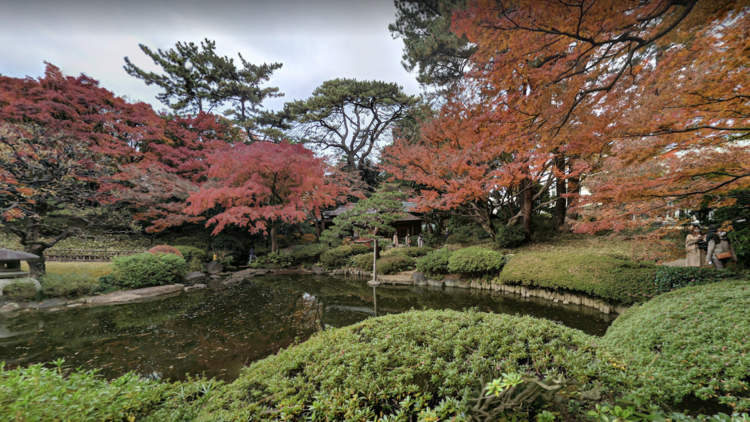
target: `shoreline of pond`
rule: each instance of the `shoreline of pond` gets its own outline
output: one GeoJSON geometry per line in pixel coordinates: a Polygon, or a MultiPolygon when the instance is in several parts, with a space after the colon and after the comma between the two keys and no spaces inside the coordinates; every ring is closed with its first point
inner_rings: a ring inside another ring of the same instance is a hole
{"type": "MultiPolygon", "coordinates": [[[[193,291],[208,288],[214,289],[234,286],[260,276],[300,274],[339,276],[358,278],[364,281],[372,276],[372,272],[363,271],[357,268],[347,268],[328,270],[321,267],[314,267],[310,269],[247,269],[215,275],[206,275],[207,283],[164,285],[131,290],[120,290],[110,293],[73,299],[59,298],[51,298],[40,301],[9,301],[0,306],[0,317],[11,318],[19,313],[39,311],[48,312],[59,312],[74,308],[111,306],[165,299],[193,291]]],[[[371,280],[366,283],[372,287],[405,286],[426,286],[433,290],[466,289],[484,293],[499,293],[536,299],[566,305],[575,305],[596,310],[603,314],[622,314],[628,307],[621,304],[609,302],[604,299],[574,292],[492,283],[485,283],[475,280],[463,280],[457,275],[448,276],[442,280],[433,280],[416,271],[412,271],[408,274],[378,275],[375,284],[371,280]]]]}

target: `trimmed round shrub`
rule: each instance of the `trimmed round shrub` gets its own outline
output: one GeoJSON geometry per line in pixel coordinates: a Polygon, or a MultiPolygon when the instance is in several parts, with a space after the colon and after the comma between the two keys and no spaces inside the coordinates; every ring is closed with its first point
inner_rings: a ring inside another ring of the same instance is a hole
{"type": "Polygon", "coordinates": [[[482,275],[500,272],[505,262],[503,255],[499,252],[478,247],[471,247],[460,249],[452,253],[449,258],[448,271],[452,273],[457,273],[475,275],[482,275]]]}
{"type": "Polygon", "coordinates": [[[127,288],[136,288],[161,285],[173,284],[181,282],[185,275],[187,270],[187,264],[183,258],[172,254],[153,253],[142,253],[125,257],[118,257],[113,259],[113,265],[115,280],[118,285],[127,288]]]}
{"type": "MultiPolygon", "coordinates": [[[[376,269],[378,274],[386,275],[414,269],[414,259],[400,254],[392,254],[387,256],[383,256],[377,260],[376,269]]],[[[370,271],[372,267],[372,261],[370,261],[370,271]]],[[[369,254],[371,260],[373,254],[369,254]]]]}
{"type": "Polygon", "coordinates": [[[180,257],[184,257],[181,251],[176,248],[172,246],[166,245],[158,245],[153,247],[146,252],[153,254],[161,253],[164,254],[171,254],[176,255],[180,257]]]}
{"type": "MultiPolygon", "coordinates": [[[[366,271],[372,271],[373,259],[373,253],[372,252],[364,254],[357,255],[350,257],[350,266],[366,271]]],[[[380,258],[382,259],[383,254],[380,258]]]]}
{"type": "Polygon", "coordinates": [[[189,262],[195,259],[201,262],[207,262],[211,259],[208,254],[205,250],[195,247],[186,245],[177,245],[173,247],[178,250],[186,261],[189,262]]]}
{"type": "Polygon", "coordinates": [[[259,420],[278,420],[281,413],[290,420],[376,420],[380,417],[396,420],[451,420],[469,407],[463,396],[476,397],[484,394],[480,385],[480,377],[487,381],[513,371],[541,380],[560,376],[577,379],[584,384],[595,380],[599,373],[609,371],[597,358],[592,344],[595,338],[547,320],[470,311],[464,312],[431,310],[410,312],[371,319],[347,327],[319,332],[307,341],[252,364],[244,370],[239,379],[223,388],[203,407],[199,420],[234,421],[259,420]],[[438,414],[434,419],[424,418],[428,413],[438,414]]]}
{"type": "Polygon", "coordinates": [[[433,251],[434,249],[430,247],[425,246],[423,247],[404,247],[394,248],[388,251],[387,254],[400,254],[414,258],[422,257],[433,251]]]}
{"type": "Polygon", "coordinates": [[[447,238],[445,243],[450,244],[457,244],[470,243],[474,241],[476,239],[473,239],[470,235],[463,233],[456,233],[451,235],[447,238]]]}
{"type": "Polygon", "coordinates": [[[432,279],[441,280],[445,275],[449,273],[448,266],[451,253],[448,249],[439,249],[431,252],[416,261],[416,269],[420,272],[424,273],[427,277],[432,279]]]}
{"type": "Polygon", "coordinates": [[[371,250],[369,246],[358,244],[351,244],[349,245],[343,245],[329,250],[322,254],[320,261],[323,266],[330,269],[337,268],[341,268],[347,265],[349,256],[358,255],[370,252],[371,250]]]}
{"type": "Polygon", "coordinates": [[[685,288],[661,295],[638,307],[632,308],[617,318],[604,336],[601,345],[632,372],[631,378],[637,394],[658,402],[680,402],[685,396],[694,395],[703,400],[716,399],[739,411],[750,411],[750,313],[747,308],[750,303],[750,281],[733,281],[685,288]]]}

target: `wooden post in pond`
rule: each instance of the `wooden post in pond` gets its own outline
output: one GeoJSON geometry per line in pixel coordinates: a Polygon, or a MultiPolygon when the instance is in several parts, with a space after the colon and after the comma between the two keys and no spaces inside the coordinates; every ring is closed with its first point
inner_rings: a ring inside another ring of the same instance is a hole
{"type": "Polygon", "coordinates": [[[377,238],[376,236],[373,240],[373,278],[372,282],[374,285],[377,281],[376,280],[376,265],[378,245],[377,242],[377,238]]]}

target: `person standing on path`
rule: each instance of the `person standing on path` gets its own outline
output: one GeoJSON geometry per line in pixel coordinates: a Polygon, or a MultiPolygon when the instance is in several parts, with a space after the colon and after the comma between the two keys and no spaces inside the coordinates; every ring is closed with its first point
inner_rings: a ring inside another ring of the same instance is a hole
{"type": "Polygon", "coordinates": [[[420,233],[418,237],[418,247],[422,247],[424,246],[424,242],[423,235],[420,233]]]}
{"type": "Polygon", "coordinates": [[[405,239],[405,243],[406,247],[409,247],[410,245],[410,237],[409,233],[407,233],[405,239]]]}
{"type": "Polygon", "coordinates": [[[699,244],[704,238],[700,233],[700,227],[697,225],[693,225],[689,234],[687,235],[685,243],[686,253],[686,267],[700,267],[705,260],[705,256],[702,256],[703,251],[700,251],[699,244]]]}
{"type": "Polygon", "coordinates": [[[398,247],[398,235],[396,231],[393,236],[393,245],[394,247],[398,247]]]}
{"type": "Polygon", "coordinates": [[[713,236],[709,242],[706,260],[708,261],[712,261],[717,269],[724,269],[731,258],[732,261],[737,262],[737,258],[731,243],[727,237],[727,233],[722,231],[713,236]]]}

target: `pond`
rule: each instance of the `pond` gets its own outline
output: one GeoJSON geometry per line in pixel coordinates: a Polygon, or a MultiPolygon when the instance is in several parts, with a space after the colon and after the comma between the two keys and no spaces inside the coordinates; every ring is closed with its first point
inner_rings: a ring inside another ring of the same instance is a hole
{"type": "Polygon", "coordinates": [[[485,291],[426,287],[369,287],[364,280],[305,275],[277,275],[259,278],[232,288],[200,290],[153,302],[94,308],[77,308],[55,313],[23,313],[11,318],[0,317],[0,359],[10,367],[65,358],[67,366],[89,369],[99,368],[105,377],[115,377],[132,370],[142,375],[174,380],[183,380],[189,375],[203,375],[230,381],[236,379],[244,366],[308,338],[317,331],[350,325],[373,316],[402,312],[412,309],[476,309],[487,312],[528,315],[549,319],[594,335],[603,335],[614,317],[589,308],[485,291]]]}

